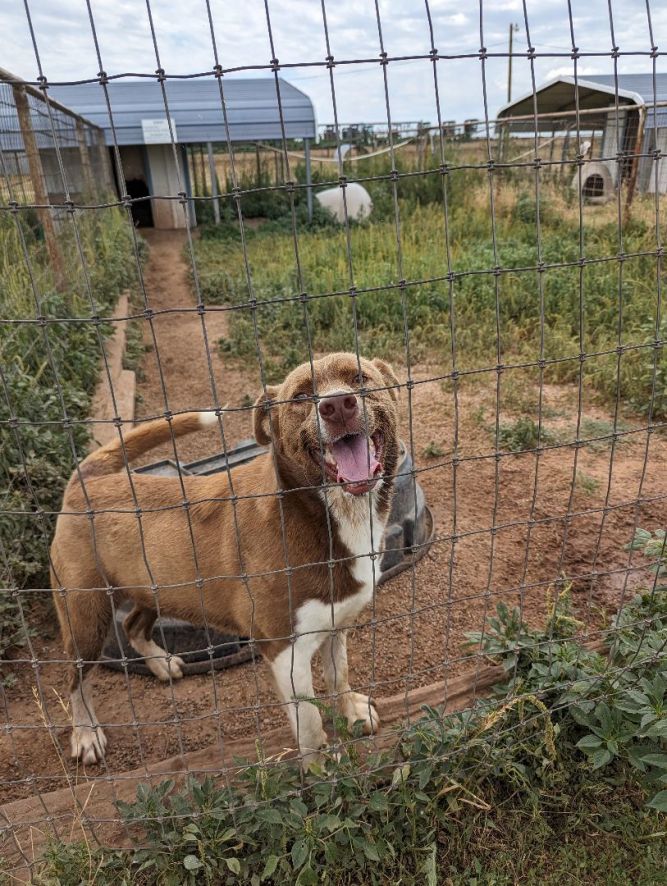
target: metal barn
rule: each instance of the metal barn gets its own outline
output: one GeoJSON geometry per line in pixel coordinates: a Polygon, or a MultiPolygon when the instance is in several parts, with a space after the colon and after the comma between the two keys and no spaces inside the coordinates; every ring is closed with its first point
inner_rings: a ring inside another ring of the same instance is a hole
{"type": "Polygon", "coordinates": [[[196,224],[194,204],[191,200],[188,222],[178,199],[179,191],[193,197],[187,158],[187,146],[206,145],[212,171],[214,162],[213,149],[214,144],[272,142],[282,145],[284,139],[302,139],[306,157],[307,181],[310,185],[310,141],[316,137],[315,109],[307,95],[281,78],[235,79],[223,80],[224,111],[219,82],[214,79],[167,80],[164,84],[166,103],[161,83],[150,80],[110,82],[105,89],[98,83],[52,87],[49,91],[54,98],[102,128],[110,151],[118,145],[124,182],[115,181],[119,194],[125,191],[134,199],[133,212],[139,224],[170,229],[196,224]]]}
{"type": "Polygon", "coordinates": [[[498,113],[497,125],[500,133],[517,134],[537,133],[552,143],[559,138],[563,160],[567,154],[567,147],[576,143],[577,126],[582,139],[587,142],[590,161],[584,168],[582,190],[586,196],[607,199],[612,195],[604,190],[612,190],[625,183],[632,189],[649,192],[667,192],[667,74],[657,74],[655,80],[651,74],[621,74],[616,78],[612,75],[588,75],[584,78],[564,76],[550,81],[538,89],[503,107],[498,113]],[[660,159],[653,156],[656,149],[662,153],[660,159]]]}

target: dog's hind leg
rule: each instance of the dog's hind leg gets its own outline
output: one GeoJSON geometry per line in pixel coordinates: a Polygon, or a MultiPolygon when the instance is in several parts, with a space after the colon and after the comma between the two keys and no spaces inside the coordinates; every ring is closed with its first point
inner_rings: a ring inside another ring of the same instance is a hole
{"type": "Polygon", "coordinates": [[[152,640],[152,633],[157,614],[156,610],[136,604],[124,621],[124,628],[131,646],[143,657],[148,668],[160,680],[165,682],[182,678],[183,674],[184,662],[179,656],[169,654],[152,640]]]}
{"type": "Polygon", "coordinates": [[[347,635],[345,629],[336,629],[331,635],[326,637],[321,647],[321,653],[323,672],[327,692],[334,704],[346,718],[350,727],[360,720],[363,724],[363,732],[368,735],[376,732],[380,723],[377,711],[368,696],[352,691],[349,684],[347,654],[347,635]]]}
{"type": "Polygon", "coordinates": [[[111,601],[105,589],[98,587],[53,592],[67,658],[70,663],[70,713],[72,722],[71,753],[74,759],[80,758],[84,764],[95,764],[103,759],[107,745],[106,737],[96,718],[90,682],[91,673],[99,658],[111,620],[111,601]]]}

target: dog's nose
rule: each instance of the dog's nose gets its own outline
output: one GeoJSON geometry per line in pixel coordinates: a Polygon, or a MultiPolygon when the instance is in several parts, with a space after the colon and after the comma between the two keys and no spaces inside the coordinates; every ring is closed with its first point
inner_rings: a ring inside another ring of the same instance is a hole
{"type": "Polygon", "coordinates": [[[319,412],[322,418],[328,421],[338,423],[345,424],[357,416],[358,410],[357,398],[353,393],[343,392],[328,395],[319,401],[319,412]]]}

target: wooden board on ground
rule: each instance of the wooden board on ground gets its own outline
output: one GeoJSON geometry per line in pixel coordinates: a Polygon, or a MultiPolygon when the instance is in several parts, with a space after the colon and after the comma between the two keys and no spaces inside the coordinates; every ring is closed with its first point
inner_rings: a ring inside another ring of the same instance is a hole
{"type": "Polygon", "coordinates": [[[106,364],[102,361],[98,383],[92,399],[90,418],[93,422],[93,449],[98,445],[103,445],[117,438],[118,431],[112,421],[118,415],[123,421],[123,427],[131,427],[134,421],[135,409],[136,379],[134,371],[124,369],[123,364],[126,342],[126,330],[129,302],[127,290],[119,298],[112,315],[114,331],[104,345],[106,364]]]}

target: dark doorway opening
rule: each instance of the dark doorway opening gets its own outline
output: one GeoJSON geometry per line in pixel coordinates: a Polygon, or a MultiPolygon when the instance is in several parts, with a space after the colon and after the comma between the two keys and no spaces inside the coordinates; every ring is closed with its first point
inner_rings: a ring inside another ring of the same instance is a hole
{"type": "Polygon", "coordinates": [[[127,194],[134,201],[131,205],[131,211],[134,223],[138,227],[153,227],[153,220],[152,209],[148,187],[145,181],[134,178],[126,181],[127,194]]]}
{"type": "Polygon", "coordinates": [[[583,185],[582,191],[583,197],[601,197],[604,193],[604,181],[602,175],[594,174],[587,177],[583,185]]]}

